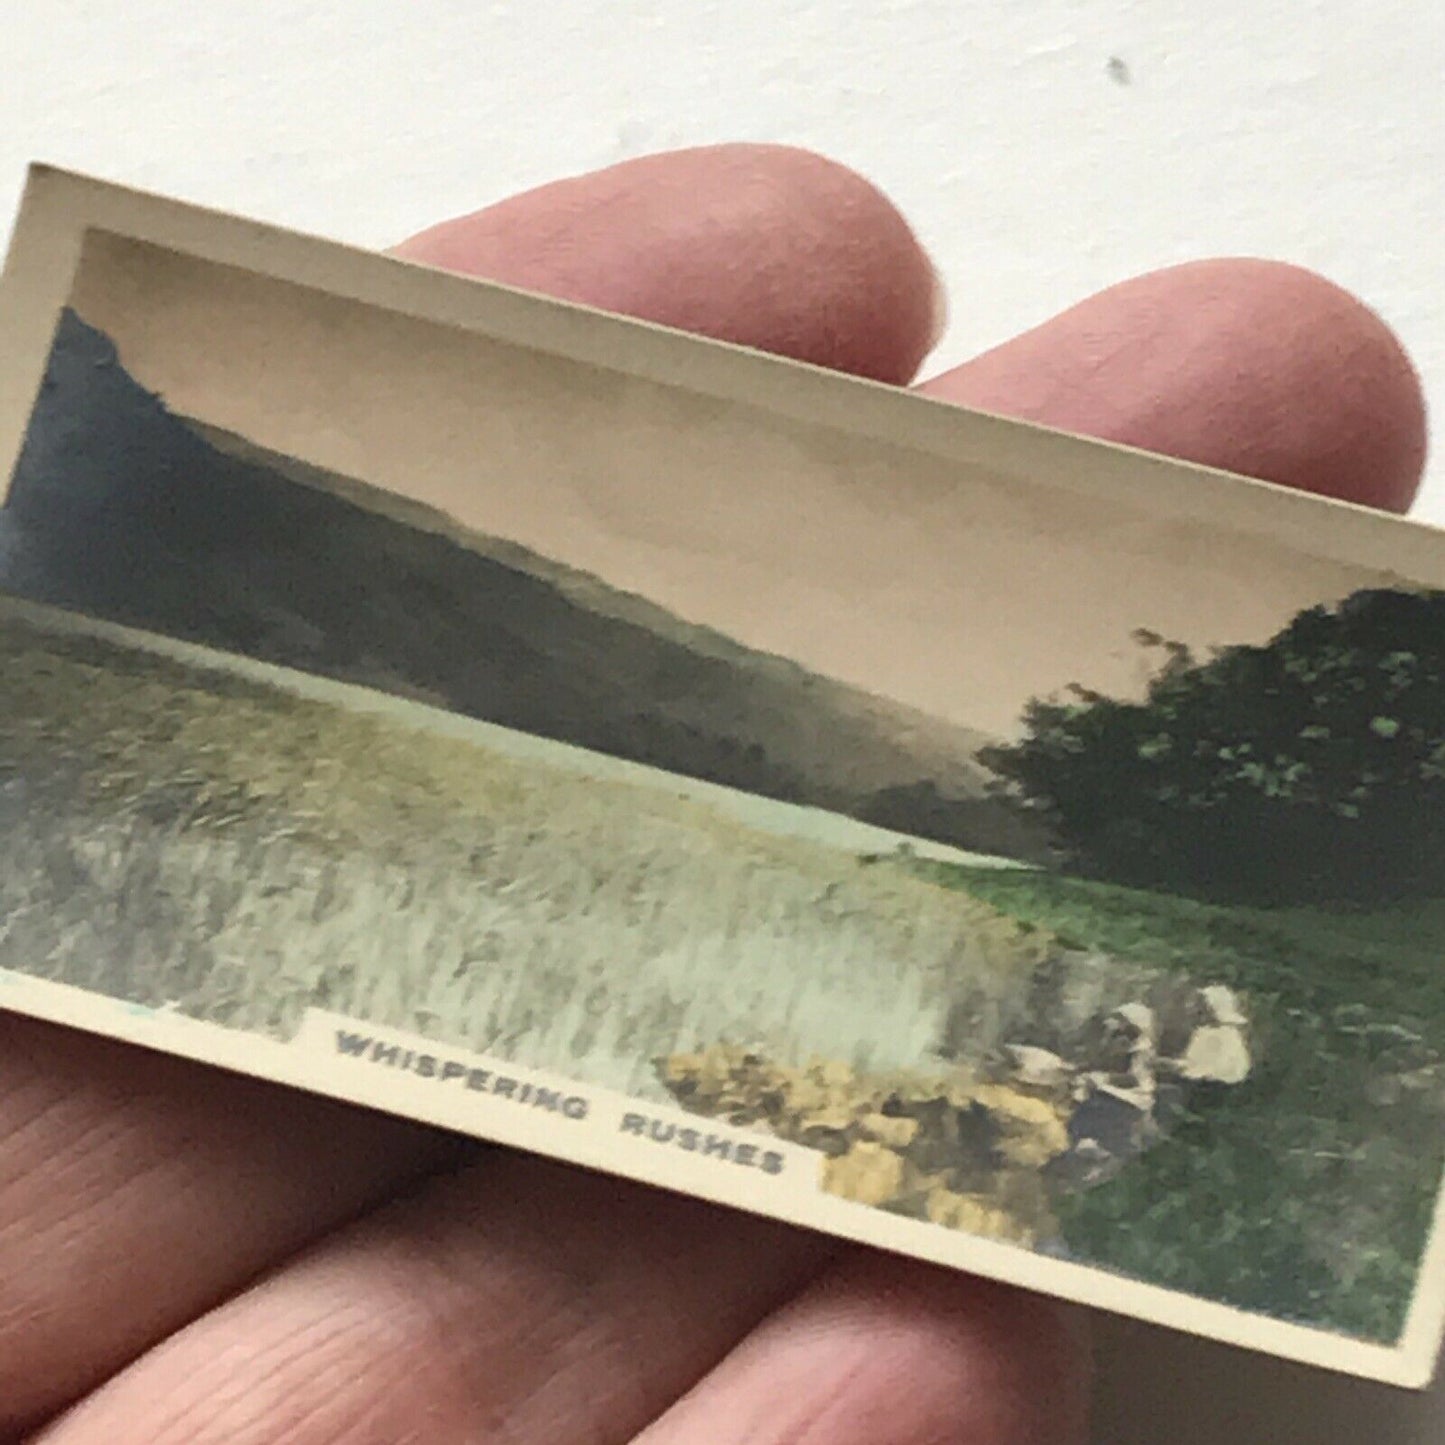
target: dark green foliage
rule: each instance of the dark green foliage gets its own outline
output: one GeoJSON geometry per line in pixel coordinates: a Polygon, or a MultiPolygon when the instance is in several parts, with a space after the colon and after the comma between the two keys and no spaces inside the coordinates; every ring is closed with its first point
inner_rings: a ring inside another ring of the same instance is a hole
{"type": "Polygon", "coordinates": [[[1029,809],[1048,816],[1077,870],[1096,876],[1243,902],[1374,900],[1445,893],[1445,592],[1360,591],[1335,607],[1311,607],[1265,645],[1229,647],[1203,661],[1149,633],[1137,638],[1168,653],[1143,702],[1124,702],[1074,688],[1065,701],[1034,701],[1026,712],[1026,738],[984,756],[1029,809]]]}

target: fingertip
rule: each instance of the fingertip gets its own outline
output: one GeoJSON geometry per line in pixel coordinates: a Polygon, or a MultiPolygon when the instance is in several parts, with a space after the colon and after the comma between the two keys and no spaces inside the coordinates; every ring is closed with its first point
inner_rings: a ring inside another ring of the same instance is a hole
{"type": "Polygon", "coordinates": [[[1284,263],[1256,260],[1217,264],[1221,284],[1253,293],[1261,323],[1278,332],[1274,393],[1268,399],[1279,415],[1274,457],[1266,460],[1265,477],[1299,489],[1401,514],[1408,512],[1417,495],[1427,456],[1427,406],[1421,378],[1400,338],[1380,314],[1355,295],[1317,272],[1284,263]]]}
{"type": "Polygon", "coordinates": [[[1146,274],[1099,293],[1031,331],[923,385],[926,394],[1360,504],[1404,513],[1417,494],[1426,456],[1426,408],[1420,379],[1398,337],[1379,315],[1342,287],[1305,268],[1270,260],[1230,258],[1187,263],[1146,274]]]}
{"type": "Polygon", "coordinates": [[[673,151],[624,161],[602,170],[559,180],[423,231],[392,248],[401,257],[883,381],[909,382],[938,338],[939,290],[933,265],[899,210],[877,186],[849,167],[809,150],[783,145],[733,143],[673,151]]]}

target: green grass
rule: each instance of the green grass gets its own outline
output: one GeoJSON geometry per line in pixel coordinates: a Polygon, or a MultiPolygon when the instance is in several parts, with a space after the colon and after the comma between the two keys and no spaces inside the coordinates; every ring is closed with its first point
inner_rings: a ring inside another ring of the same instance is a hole
{"type": "Polygon", "coordinates": [[[1113,1182],[1064,1202],[1062,1221],[1069,1250],[1091,1262],[1214,1299],[1385,1341],[1397,1339],[1413,1287],[1445,1161],[1445,1006],[1445,900],[1379,911],[1229,909],[1052,874],[1003,873],[922,863],[915,868],[1076,944],[1200,977],[1220,978],[1245,991],[1260,1028],[1262,1056],[1251,1080],[1219,1098],[1113,1182]],[[1396,1074],[1412,1074],[1423,1087],[1381,1096],[1381,1082],[1396,1074]]]}

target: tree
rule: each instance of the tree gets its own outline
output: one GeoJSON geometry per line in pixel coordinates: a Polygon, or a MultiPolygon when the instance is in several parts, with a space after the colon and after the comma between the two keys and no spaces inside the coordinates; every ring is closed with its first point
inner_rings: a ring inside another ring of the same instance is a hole
{"type": "Polygon", "coordinates": [[[1243,902],[1376,901],[1399,896],[1445,895],[1445,592],[1368,589],[1337,605],[1308,608],[1265,645],[1225,647],[1203,660],[1152,633],[1135,634],[1138,642],[1166,654],[1142,701],[1129,703],[1073,687],[1061,699],[1035,700],[1026,708],[1022,741],[990,750],[983,756],[1024,808],[1046,816],[1076,870],[1117,881],[1243,902]]]}

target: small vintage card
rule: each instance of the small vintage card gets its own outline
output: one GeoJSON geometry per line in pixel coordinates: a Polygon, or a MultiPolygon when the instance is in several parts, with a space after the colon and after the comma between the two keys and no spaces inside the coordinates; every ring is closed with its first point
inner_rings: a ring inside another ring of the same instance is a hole
{"type": "Polygon", "coordinates": [[[0,288],[0,1006],[463,1131],[1297,1361],[1414,1387],[1432,1375],[1445,1303],[1445,535],[1420,526],[1016,423],[37,167],[0,288]]]}

